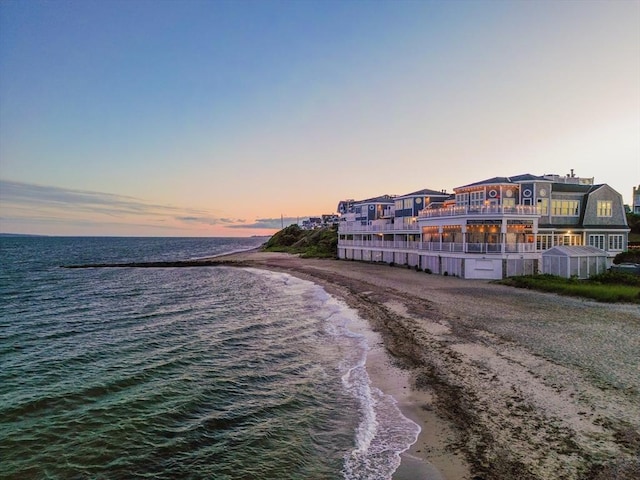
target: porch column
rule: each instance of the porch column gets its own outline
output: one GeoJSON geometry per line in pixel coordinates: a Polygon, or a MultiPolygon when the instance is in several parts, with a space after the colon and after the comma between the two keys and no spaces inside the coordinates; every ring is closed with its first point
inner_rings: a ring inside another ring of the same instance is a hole
{"type": "Polygon", "coordinates": [[[466,223],[461,226],[462,242],[462,252],[466,253],[467,249],[466,248],[466,234],[467,236],[466,229],[466,223]]]}

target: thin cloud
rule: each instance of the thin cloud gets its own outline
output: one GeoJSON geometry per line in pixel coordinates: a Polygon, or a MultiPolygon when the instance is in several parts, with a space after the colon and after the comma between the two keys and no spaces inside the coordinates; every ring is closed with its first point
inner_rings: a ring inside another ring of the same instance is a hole
{"type": "Polygon", "coordinates": [[[86,211],[111,215],[131,214],[135,215],[174,212],[181,210],[175,207],[160,205],[148,204],[134,197],[98,192],[70,189],[3,180],[0,180],[0,199],[4,205],[11,204],[36,207],[40,206],[70,208],[76,210],[86,211]]]}
{"type": "Polygon", "coordinates": [[[298,223],[299,220],[303,218],[309,218],[307,217],[285,217],[283,218],[279,217],[277,218],[270,218],[256,219],[253,223],[241,225],[230,225],[229,228],[250,229],[280,229],[284,226],[288,226],[292,224],[298,223]]]}
{"type": "Polygon", "coordinates": [[[220,225],[224,226],[231,225],[237,225],[241,227],[247,220],[241,219],[223,218],[219,218],[203,216],[177,216],[176,219],[180,221],[189,223],[211,225],[220,225]]]}
{"type": "Polygon", "coordinates": [[[136,222],[164,222],[177,220],[183,223],[224,226],[243,225],[245,220],[224,217],[220,218],[213,216],[208,211],[148,203],[134,197],[91,191],[71,189],[4,180],[0,180],[0,204],[5,212],[4,218],[13,217],[13,221],[22,218],[32,221],[36,219],[41,222],[47,219],[52,222],[104,224],[109,222],[95,220],[95,216],[107,216],[116,219],[137,218],[136,222]]]}

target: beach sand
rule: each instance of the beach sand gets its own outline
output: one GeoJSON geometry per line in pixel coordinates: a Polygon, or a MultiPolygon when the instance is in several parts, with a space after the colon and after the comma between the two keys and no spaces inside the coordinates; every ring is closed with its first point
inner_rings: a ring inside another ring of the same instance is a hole
{"type": "Polygon", "coordinates": [[[497,285],[490,282],[439,276],[384,264],[318,259],[302,259],[294,255],[253,251],[213,258],[220,264],[278,270],[313,281],[360,313],[372,329],[367,366],[373,385],[396,398],[404,414],[423,428],[417,442],[405,454],[393,480],[444,479],[450,480],[511,479],[640,479],[640,308],[636,305],[612,305],[497,285]]]}

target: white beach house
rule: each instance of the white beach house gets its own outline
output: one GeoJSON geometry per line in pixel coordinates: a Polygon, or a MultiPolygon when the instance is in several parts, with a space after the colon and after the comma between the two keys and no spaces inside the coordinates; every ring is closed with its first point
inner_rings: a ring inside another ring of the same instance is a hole
{"type": "Polygon", "coordinates": [[[338,257],[345,259],[386,262],[466,278],[498,279],[509,276],[543,272],[542,253],[556,246],[592,246],[601,250],[610,264],[614,256],[627,248],[628,228],[621,195],[606,184],[594,185],[593,178],[580,178],[572,174],[566,176],[552,175],[537,176],[526,174],[513,177],[497,177],[455,188],[454,194],[433,190],[423,190],[396,197],[386,195],[358,202],[353,200],[340,202],[338,209],[341,215],[338,233],[338,257]]]}

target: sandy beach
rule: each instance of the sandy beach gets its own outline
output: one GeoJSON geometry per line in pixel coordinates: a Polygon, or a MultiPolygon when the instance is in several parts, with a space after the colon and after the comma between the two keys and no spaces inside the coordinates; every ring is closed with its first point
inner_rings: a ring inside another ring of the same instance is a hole
{"type": "Polygon", "coordinates": [[[293,255],[253,251],[214,258],[221,264],[279,270],[317,283],[355,309],[369,323],[372,347],[367,363],[373,385],[396,398],[404,413],[423,428],[418,441],[406,452],[394,479],[633,479],[640,478],[640,308],[636,305],[611,305],[497,285],[488,282],[438,276],[387,265],[335,260],[303,259],[293,255]]]}

